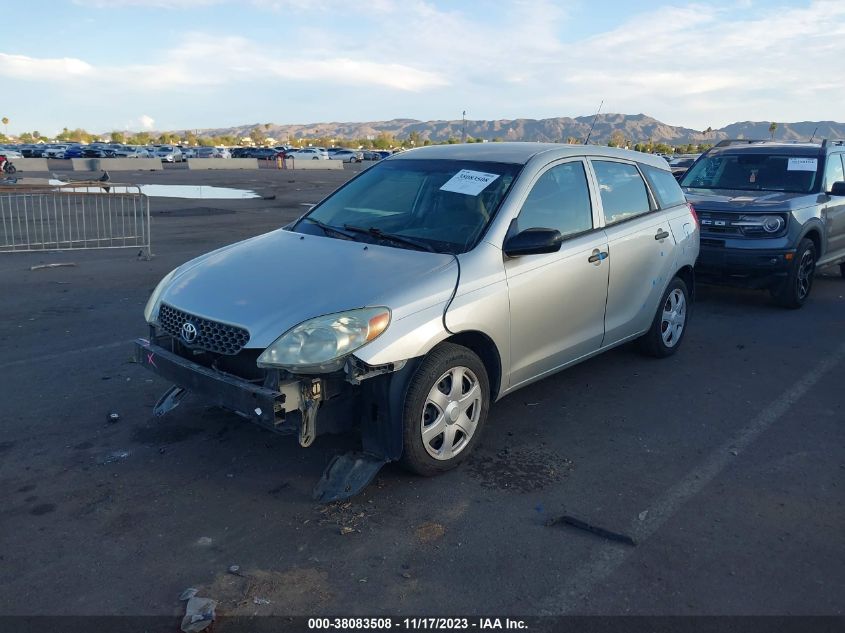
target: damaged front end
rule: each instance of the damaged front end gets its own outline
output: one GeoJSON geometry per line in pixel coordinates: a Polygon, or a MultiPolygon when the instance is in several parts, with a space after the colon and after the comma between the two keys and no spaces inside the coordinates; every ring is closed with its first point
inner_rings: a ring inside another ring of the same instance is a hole
{"type": "Polygon", "coordinates": [[[297,435],[301,446],[310,447],[318,435],[360,429],[361,445],[358,451],[334,457],[313,491],[315,498],[324,503],[353,496],[369,484],[383,465],[401,458],[403,443],[401,422],[405,392],[419,359],[372,366],[349,354],[331,371],[317,374],[294,372],[259,362],[263,350],[244,348],[234,354],[208,350],[185,344],[182,338],[151,325],[150,339],[136,339],[134,346],[136,362],[174,384],[155,405],[154,414],[160,417],[177,407],[188,392],[198,396],[205,402],[229,410],[273,432],[297,435]]]}

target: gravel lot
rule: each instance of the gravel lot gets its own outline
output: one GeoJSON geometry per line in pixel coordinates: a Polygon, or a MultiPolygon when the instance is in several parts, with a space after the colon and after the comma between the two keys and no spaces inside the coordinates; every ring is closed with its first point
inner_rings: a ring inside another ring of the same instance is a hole
{"type": "MultiPolygon", "coordinates": [[[[218,601],[224,614],[426,614],[844,614],[845,563],[845,400],[841,390],[845,359],[845,281],[832,271],[818,276],[812,300],[799,312],[775,308],[764,293],[702,287],[684,346],[675,357],[657,362],[625,346],[518,392],[494,406],[482,445],[468,465],[438,478],[421,479],[389,465],[366,492],[348,502],[318,507],[310,491],[329,459],[349,443],[349,438],[323,436],[309,449],[190,399],[163,419],[151,418],[151,407],[168,386],[132,363],[129,342],[146,332],[141,310],[157,281],[176,265],[216,247],[282,226],[362,167],[333,171],[190,172],[178,166],[159,172],[112,175],[112,179],[137,183],[208,184],[254,189],[267,199],[237,201],[153,199],[153,260],[138,260],[131,250],[0,255],[2,295],[0,484],[4,492],[0,518],[0,614],[150,614],[182,616],[179,594],[190,585],[218,601]],[[547,521],[565,513],[635,538],[635,547],[547,521]],[[73,261],[75,267],[31,271],[33,264],[73,261]],[[107,423],[109,411],[120,414],[119,422],[107,423]],[[226,573],[236,563],[244,576],[226,573]]],[[[285,270],[267,277],[268,290],[285,293],[285,270]]]]}

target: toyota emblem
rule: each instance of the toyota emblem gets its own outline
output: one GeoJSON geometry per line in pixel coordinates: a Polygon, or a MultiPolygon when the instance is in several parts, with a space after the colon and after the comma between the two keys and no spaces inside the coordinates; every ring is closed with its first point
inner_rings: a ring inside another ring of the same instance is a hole
{"type": "Polygon", "coordinates": [[[184,341],[189,344],[194,342],[198,334],[197,327],[193,323],[189,322],[185,322],[181,329],[181,336],[184,341]]]}

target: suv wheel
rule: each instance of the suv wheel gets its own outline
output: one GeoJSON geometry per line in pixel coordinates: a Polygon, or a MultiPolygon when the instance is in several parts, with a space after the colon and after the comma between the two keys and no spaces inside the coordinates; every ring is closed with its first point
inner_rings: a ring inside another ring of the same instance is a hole
{"type": "Polygon", "coordinates": [[[451,343],[444,343],[433,349],[422,362],[411,382],[405,401],[403,421],[404,445],[402,463],[408,469],[420,475],[431,476],[452,469],[464,460],[478,441],[488,413],[490,397],[489,381],[485,367],[477,355],[468,349],[451,343]]]}
{"type": "Polygon", "coordinates": [[[779,305],[789,308],[796,309],[802,307],[809,295],[812,287],[815,270],[816,252],[814,243],[807,238],[801,240],[795,254],[792,266],[785,282],[772,293],[775,300],[779,305]]]}
{"type": "Polygon", "coordinates": [[[675,353],[680,346],[684,336],[689,315],[690,306],[688,289],[684,281],[675,276],[668,286],[663,295],[649,330],[640,340],[642,351],[649,355],[659,358],[667,357],[675,353]]]}

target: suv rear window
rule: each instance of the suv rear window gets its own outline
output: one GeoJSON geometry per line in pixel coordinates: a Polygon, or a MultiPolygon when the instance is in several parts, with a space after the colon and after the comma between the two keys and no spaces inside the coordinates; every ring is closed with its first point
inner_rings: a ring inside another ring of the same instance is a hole
{"type": "Polygon", "coordinates": [[[694,188],[760,191],[778,191],[800,193],[811,193],[816,185],[819,159],[815,156],[778,154],[749,153],[723,153],[703,157],[684,176],[681,181],[681,186],[694,188]]]}
{"type": "Polygon", "coordinates": [[[660,208],[663,209],[679,205],[685,204],[686,200],[683,191],[675,178],[671,172],[646,165],[640,165],[640,166],[659,203],[660,208]]]}

